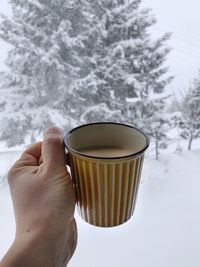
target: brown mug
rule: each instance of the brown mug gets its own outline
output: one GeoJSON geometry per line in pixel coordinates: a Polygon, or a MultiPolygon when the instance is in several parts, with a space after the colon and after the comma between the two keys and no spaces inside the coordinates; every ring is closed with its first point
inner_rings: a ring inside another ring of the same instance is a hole
{"type": "Polygon", "coordinates": [[[129,125],[117,123],[103,122],[82,125],[73,129],[69,133],[65,135],[64,140],[69,159],[69,165],[71,169],[72,180],[74,185],[77,199],[77,204],[80,216],[87,222],[95,226],[108,227],[116,226],[122,224],[131,218],[135,207],[145,151],[149,145],[149,139],[145,133],[138,129],[129,125]]]}

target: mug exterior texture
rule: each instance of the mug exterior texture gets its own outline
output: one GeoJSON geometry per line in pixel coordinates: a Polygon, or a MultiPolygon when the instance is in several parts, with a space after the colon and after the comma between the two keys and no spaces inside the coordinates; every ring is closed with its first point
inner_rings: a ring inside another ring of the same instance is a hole
{"type": "MultiPolygon", "coordinates": [[[[108,227],[116,226],[122,224],[131,218],[135,207],[141,174],[144,157],[144,153],[149,144],[148,137],[145,136],[146,142],[142,150],[136,152],[132,155],[121,157],[108,158],[92,157],[83,154],[73,149],[72,150],[65,137],[65,142],[69,155],[72,178],[76,193],[78,210],[81,217],[87,222],[95,226],[108,227]]],[[[77,129],[75,128],[71,134],[77,129]]],[[[133,128],[137,131],[139,129],[133,128]]],[[[129,127],[131,126],[123,125],[129,127]]]]}

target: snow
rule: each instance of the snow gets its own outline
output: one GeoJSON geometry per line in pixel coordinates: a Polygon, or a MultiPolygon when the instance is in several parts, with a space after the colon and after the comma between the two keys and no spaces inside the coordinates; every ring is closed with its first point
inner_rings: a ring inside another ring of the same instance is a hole
{"type": "Polygon", "coordinates": [[[1,181],[6,175],[6,174],[11,166],[18,157],[20,156],[21,152],[22,151],[18,151],[14,150],[12,151],[7,151],[9,152],[3,151],[5,152],[0,152],[0,184],[1,186],[1,181]]]}
{"type": "Polygon", "coordinates": [[[135,76],[136,75],[129,75],[131,74],[127,75],[125,82],[125,83],[130,85],[133,84],[134,84],[135,87],[135,83],[139,83],[138,82],[137,80],[135,76]]]}
{"type": "Polygon", "coordinates": [[[113,110],[113,111],[108,108],[106,104],[102,103],[94,106],[91,106],[87,108],[86,109],[81,116],[79,120],[79,124],[80,122],[84,123],[84,121],[94,122],[97,121],[112,121],[114,117],[117,119],[121,116],[120,111],[116,110],[113,110]]]}
{"type": "Polygon", "coordinates": [[[125,26],[128,28],[131,26],[135,27],[135,31],[137,29],[137,25],[136,22],[138,18],[138,14],[132,14],[127,18],[129,19],[125,22],[125,26]]]}
{"type": "Polygon", "coordinates": [[[8,187],[7,186],[0,190],[0,259],[1,259],[3,255],[4,255],[14,239],[15,231],[14,217],[12,205],[8,187]]]}
{"type": "Polygon", "coordinates": [[[134,98],[130,97],[132,98],[128,97],[126,97],[126,102],[131,103],[136,103],[141,100],[141,99],[137,97],[132,97],[134,98]]]}
{"type": "Polygon", "coordinates": [[[134,47],[141,46],[143,45],[140,39],[131,39],[129,40],[122,40],[118,42],[118,45],[120,45],[125,48],[130,47],[134,47]]]}
{"type": "Polygon", "coordinates": [[[148,99],[151,100],[159,100],[163,98],[169,98],[170,96],[168,92],[167,91],[163,91],[165,92],[159,93],[150,92],[148,99]]]}
{"type": "Polygon", "coordinates": [[[112,55],[114,56],[118,54],[119,52],[121,56],[121,58],[125,59],[124,58],[124,52],[123,48],[120,44],[115,47],[114,48],[112,51],[112,55]]]}
{"type": "Polygon", "coordinates": [[[44,7],[39,1],[35,0],[33,0],[29,1],[31,0],[27,1],[32,5],[34,5],[38,8],[40,9],[44,9],[44,7]]]}
{"type": "MultiPolygon", "coordinates": [[[[71,267],[84,267],[82,266],[95,267],[156,267],[160,266],[165,267],[198,267],[200,264],[200,233],[199,229],[200,221],[200,181],[199,176],[200,168],[199,164],[200,154],[200,150],[188,152],[182,152],[178,154],[170,153],[162,155],[158,161],[153,160],[149,157],[145,160],[141,183],[135,212],[131,220],[121,226],[107,229],[95,227],[86,223],[76,214],[79,233],[78,244],[76,252],[68,266],[71,267]]],[[[13,212],[8,187],[5,186],[0,188],[0,257],[1,259],[13,240],[15,229],[13,212]]],[[[1,174],[5,174],[9,166],[19,155],[10,153],[0,153],[0,166],[1,174]]]]}

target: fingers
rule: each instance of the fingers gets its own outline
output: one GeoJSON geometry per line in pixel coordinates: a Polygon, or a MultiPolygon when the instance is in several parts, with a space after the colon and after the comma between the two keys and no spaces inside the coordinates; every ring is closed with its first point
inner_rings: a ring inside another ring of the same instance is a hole
{"type": "Polygon", "coordinates": [[[17,160],[13,167],[34,166],[38,166],[39,160],[42,154],[42,161],[46,164],[48,164],[54,166],[61,166],[66,165],[66,157],[64,148],[63,137],[59,129],[55,127],[51,127],[45,134],[44,141],[42,142],[38,142],[28,147],[22,154],[18,161],[17,160]]]}
{"type": "Polygon", "coordinates": [[[30,146],[24,151],[19,159],[14,165],[18,167],[29,166],[37,166],[38,164],[38,160],[41,154],[41,148],[42,142],[38,142],[30,146]]]}
{"type": "Polygon", "coordinates": [[[63,137],[59,129],[55,127],[51,127],[45,134],[45,136],[42,145],[42,159],[44,164],[47,164],[53,166],[61,166],[65,165],[65,153],[64,146],[63,137]]]}

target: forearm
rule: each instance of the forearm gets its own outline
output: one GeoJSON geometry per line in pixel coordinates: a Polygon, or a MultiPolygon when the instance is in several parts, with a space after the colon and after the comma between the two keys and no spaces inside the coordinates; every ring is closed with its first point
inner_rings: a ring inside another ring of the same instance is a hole
{"type": "Polygon", "coordinates": [[[28,267],[26,266],[33,267],[60,267],[57,257],[54,252],[56,250],[50,246],[44,239],[42,242],[36,239],[28,238],[24,238],[26,239],[16,239],[0,263],[0,267],[28,267]]]}

